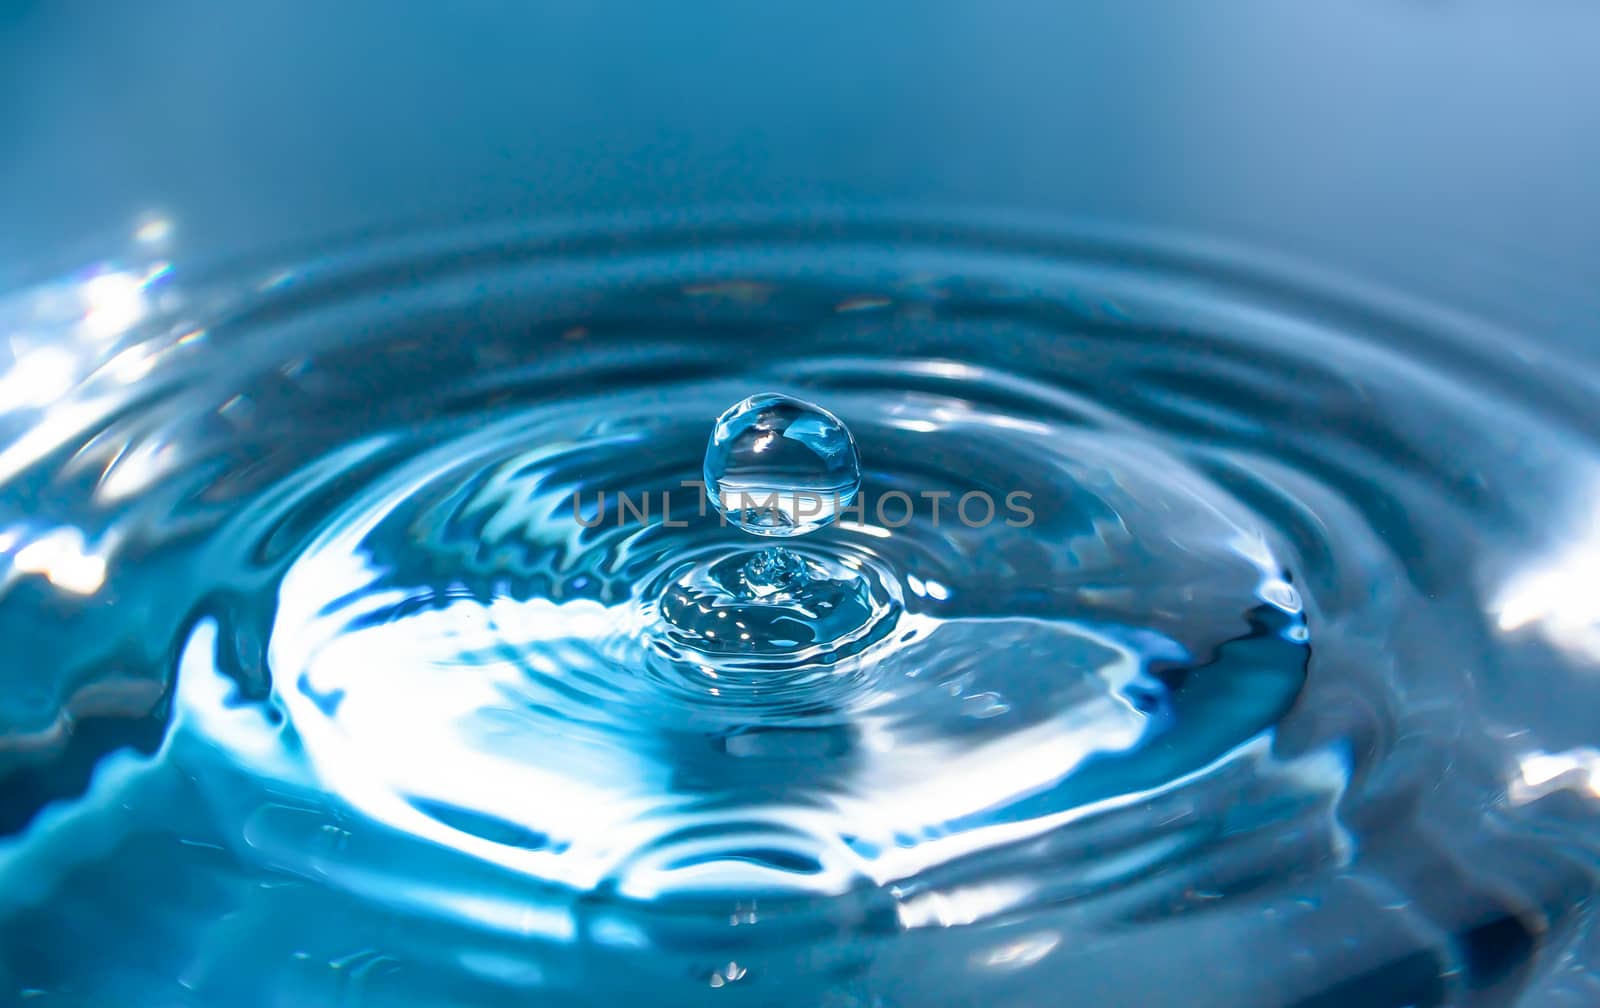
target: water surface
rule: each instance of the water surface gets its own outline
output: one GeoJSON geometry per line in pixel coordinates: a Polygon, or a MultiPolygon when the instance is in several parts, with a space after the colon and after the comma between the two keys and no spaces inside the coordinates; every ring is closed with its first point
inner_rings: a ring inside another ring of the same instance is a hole
{"type": "Polygon", "coordinates": [[[885,1006],[1091,1004],[1583,1004],[1592,997],[1596,661],[1593,378],[1579,365],[1534,358],[1512,334],[1386,293],[1186,244],[918,221],[773,218],[396,237],[302,258],[186,271],[144,252],[10,294],[0,306],[11,340],[0,465],[5,602],[0,607],[0,989],[45,1005],[430,1005],[706,1003],[885,1006]],[[858,511],[791,542],[826,610],[728,590],[758,541],[682,489],[701,475],[710,423],[732,402],[764,390],[821,403],[854,433],[863,472],[858,511]],[[974,491],[1002,505],[987,522],[958,507],[974,491]],[[619,513],[617,496],[657,503],[648,513],[619,513]]]}

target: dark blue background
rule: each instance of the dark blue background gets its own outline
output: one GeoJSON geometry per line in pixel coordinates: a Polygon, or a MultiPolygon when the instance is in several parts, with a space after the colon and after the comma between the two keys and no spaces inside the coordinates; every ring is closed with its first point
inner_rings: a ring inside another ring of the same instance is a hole
{"type": "Polygon", "coordinates": [[[709,204],[816,204],[1011,211],[1218,239],[1364,276],[1510,323],[1545,340],[1586,345],[1600,324],[1600,5],[1588,0],[1528,3],[1401,0],[1174,2],[1015,0],[884,2],[458,2],[225,3],[203,0],[79,3],[8,0],[0,8],[0,277],[14,280],[116,247],[142,212],[163,211],[177,223],[179,257],[264,251],[373,226],[709,204]]]}

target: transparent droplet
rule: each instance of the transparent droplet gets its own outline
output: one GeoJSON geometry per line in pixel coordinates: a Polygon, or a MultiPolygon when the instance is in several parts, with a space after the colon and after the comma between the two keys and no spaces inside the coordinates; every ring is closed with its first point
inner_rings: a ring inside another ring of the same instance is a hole
{"type": "Polygon", "coordinates": [[[726,410],[716,421],[706,452],[703,475],[709,497],[729,522],[754,535],[791,536],[811,532],[835,520],[857,495],[862,478],[855,441],[840,419],[818,406],[783,394],[765,393],[750,396],[726,410]]]}
{"type": "MultiPolygon", "coordinates": [[[[745,688],[740,672],[759,671],[765,696],[777,696],[779,673],[796,673],[803,678],[870,645],[891,631],[900,600],[884,578],[866,576],[859,566],[822,553],[803,555],[787,545],[772,544],[756,550],[722,551],[680,568],[657,593],[662,653],[681,660],[685,670],[706,677],[708,694],[733,699],[745,688]]],[[[784,394],[764,393],[741,400],[718,418],[706,450],[704,472],[708,494],[731,524],[760,536],[787,537],[812,531],[836,519],[859,494],[861,474],[856,445],[841,420],[819,407],[784,394]]]]}

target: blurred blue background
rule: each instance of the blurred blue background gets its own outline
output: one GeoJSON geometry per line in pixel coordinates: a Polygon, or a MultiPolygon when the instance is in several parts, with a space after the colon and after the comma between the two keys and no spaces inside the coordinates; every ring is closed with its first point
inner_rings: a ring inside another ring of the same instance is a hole
{"type": "Polygon", "coordinates": [[[1600,299],[1600,5],[1584,0],[1520,4],[1434,0],[1188,3],[1071,2],[633,3],[218,3],[202,0],[82,3],[6,0],[0,21],[0,283],[11,284],[103,254],[151,211],[174,220],[179,259],[270,252],[372,228],[697,205],[830,205],[980,211],[1149,229],[1235,244],[1381,282],[1575,347],[1593,341],[1600,299]]]}

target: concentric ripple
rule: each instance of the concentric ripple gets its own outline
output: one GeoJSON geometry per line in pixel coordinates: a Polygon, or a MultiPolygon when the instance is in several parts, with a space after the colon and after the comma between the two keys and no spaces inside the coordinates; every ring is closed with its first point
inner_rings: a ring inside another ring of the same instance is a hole
{"type": "MultiPolygon", "coordinates": [[[[638,995],[692,1005],[711,988],[748,988],[758,1004],[1049,1004],[1070,987],[1097,1003],[1157,1003],[1179,975],[1206,1004],[1465,1004],[1493,992],[1566,990],[1541,956],[1585,956],[1595,843],[1592,725],[1576,712],[1600,700],[1590,626],[1560,592],[1573,566],[1551,517],[1592,509],[1596,425],[1583,380],[1498,354],[1500,334],[1367,292],[1353,300],[1192,249],[902,222],[771,221],[402,241],[281,272],[246,294],[235,280],[129,268],[147,299],[58,405],[9,415],[2,449],[6,676],[36,670],[0,703],[0,768],[22,783],[0,854],[0,923],[19,934],[63,935],[115,889],[167,939],[150,957],[76,966],[44,955],[0,964],[32,988],[97,992],[105,1003],[155,1003],[175,984],[228,1004],[324,1003],[359,977],[363,1005],[607,1004],[638,995]],[[765,546],[710,507],[699,482],[709,426],[730,403],[770,390],[822,405],[854,434],[863,480],[850,511],[786,547],[796,570],[751,569],[765,546]],[[153,756],[107,756],[87,786],[59,768],[99,755],[75,723],[149,726],[170,712],[153,756]],[[306,955],[338,977],[280,971],[306,955]],[[147,887],[196,895],[170,910],[147,887]],[[291,942],[272,921],[306,921],[291,942]]],[[[54,292],[5,308],[37,329],[54,292]]]]}
{"type": "MultiPolygon", "coordinates": [[[[673,505],[670,488],[695,477],[698,436],[730,394],[723,380],[626,391],[534,408],[439,444],[336,510],[284,575],[270,638],[271,682],[313,765],[367,814],[443,841],[472,840],[474,849],[555,882],[657,895],[666,887],[838,892],[867,878],[881,885],[943,858],[1034,835],[1088,804],[1156,789],[1208,765],[1272,726],[1300,691],[1309,645],[1297,592],[1246,509],[1200,475],[1132,440],[1028,417],[1015,399],[1003,418],[983,406],[984,385],[967,378],[964,399],[923,404],[935,427],[906,426],[905,402],[886,390],[855,387],[831,397],[871,449],[863,518],[807,540],[814,574],[803,600],[746,602],[705,589],[735,576],[751,549],[693,498],[673,505]],[[637,849],[684,831],[704,838],[734,819],[725,849],[701,839],[673,859],[675,883],[615,877],[637,849]],[[815,751],[806,777],[757,798],[748,759],[815,751]],[[974,484],[1029,503],[1028,520],[962,520],[957,504],[974,484]],[[893,487],[959,488],[931,498],[925,519],[876,506],[893,487]],[[666,514],[573,512],[600,496],[669,503],[666,514]],[[496,835],[518,838],[503,851],[481,846],[496,835]],[[511,578],[551,588],[518,591],[511,578]]],[[[868,361],[812,359],[807,385],[821,390],[870,371],[868,361]]]]}

